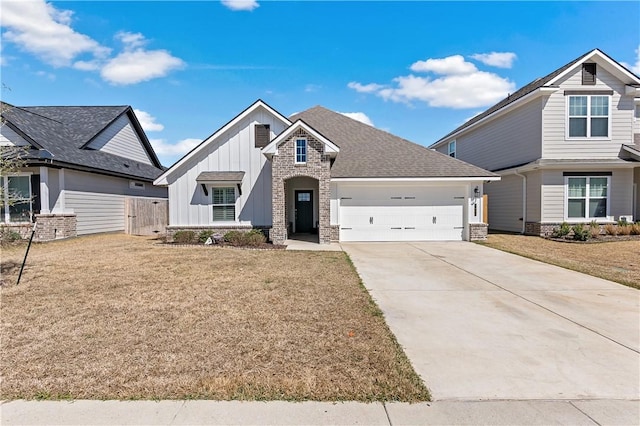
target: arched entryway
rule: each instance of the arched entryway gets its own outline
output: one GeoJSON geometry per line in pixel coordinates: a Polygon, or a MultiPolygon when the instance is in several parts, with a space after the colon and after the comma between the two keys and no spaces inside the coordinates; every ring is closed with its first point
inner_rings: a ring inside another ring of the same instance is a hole
{"type": "Polygon", "coordinates": [[[289,239],[301,239],[307,241],[318,242],[319,214],[319,187],[318,180],[307,176],[296,176],[285,181],[285,200],[287,224],[287,233],[289,239]]]}

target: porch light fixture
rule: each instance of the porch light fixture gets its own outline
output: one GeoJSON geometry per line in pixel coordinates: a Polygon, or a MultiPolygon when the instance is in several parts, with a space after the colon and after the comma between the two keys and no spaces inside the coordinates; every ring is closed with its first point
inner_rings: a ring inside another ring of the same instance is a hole
{"type": "Polygon", "coordinates": [[[474,194],[475,198],[478,198],[479,196],[479,188],[477,185],[474,189],[474,194]]]}

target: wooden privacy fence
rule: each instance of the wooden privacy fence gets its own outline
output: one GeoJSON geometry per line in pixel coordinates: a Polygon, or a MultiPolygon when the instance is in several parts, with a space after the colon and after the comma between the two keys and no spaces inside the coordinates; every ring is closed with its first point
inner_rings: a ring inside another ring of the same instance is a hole
{"type": "Polygon", "coordinates": [[[161,198],[135,197],[125,197],[125,233],[133,235],[155,235],[165,233],[168,222],[168,200],[161,198]]]}
{"type": "Polygon", "coordinates": [[[482,222],[484,223],[488,223],[488,195],[486,194],[484,194],[482,198],[483,198],[482,208],[483,206],[482,213],[482,222]]]}

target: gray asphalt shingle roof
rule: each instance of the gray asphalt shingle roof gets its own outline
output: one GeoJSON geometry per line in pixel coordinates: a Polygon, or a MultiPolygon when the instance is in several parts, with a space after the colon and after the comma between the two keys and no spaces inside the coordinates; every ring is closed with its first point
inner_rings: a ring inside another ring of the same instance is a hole
{"type": "Polygon", "coordinates": [[[206,172],[201,172],[196,179],[196,181],[201,182],[240,182],[243,180],[245,173],[244,171],[208,171],[206,172]]]}
{"type": "Polygon", "coordinates": [[[162,173],[163,169],[144,133],[137,123],[133,112],[129,106],[46,106],[24,107],[11,106],[2,112],[2,117],[8,126],[15,130],[36,148],[42,148],[53,155],[43,157],[42,151],[33,148],[26,159],[28,163],[35,164],[42,162],[45,157],[64,167],[78,167],[101,173],[113,175],[123,175],[144,180],[152,180],[162,173]],[[110,124],[123,114],[130,114],[130,118],[151,158],[152,165],[96,150],[82,148],[110,124]]]}
{"type": "Polygon", "coordinates": [[[340,114],[320,106],[317,106],[294,115],[289,119],[294,122],[301,119],[337,145],[340,150],[331,169],[331,178],[401,178],[424,177],[497,177],[491,172],[450,157],[340,114]]]}

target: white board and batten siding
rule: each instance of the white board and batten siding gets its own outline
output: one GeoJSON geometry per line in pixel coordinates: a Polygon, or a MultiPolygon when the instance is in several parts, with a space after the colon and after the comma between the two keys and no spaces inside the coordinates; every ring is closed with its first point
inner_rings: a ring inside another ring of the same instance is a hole
{"type": "Polygon", "coordinates": [[[260,107],[219,136],[167,177],[169,188],[170,205],[169,210],[169,223],[173,226],[205,226],[213,224],[212,195],[210,190],[206,196],[200,184],[195,180],[202,172],[217,171],[245,171],[241,187],[243,193],[236,200],[236,223],[257,226],[272,226],[272,203],[271,164],[259,148],[255,147],[254,124],[270,124],[271,139],[285,129],[285,124],[266,110],[260,107]]]}
{"type": "Polygon", "coordinates": [[[466,239],[465,224],[465,201],[468,190],[467,186],[447,186],[431,185],[427,186],[407,185],[346,185],[340,184],[337,188],[339,203],[340,241],[457,241],[466,239]]]}
{"type": "Polygon", "coordinates": [[[87,147],[91,149],[98,150],[126,158],[146,164],[153,165],[142,142],[135,131],[129,118],[126,114],[123,114],[99,134],[91,142],[87,147]]]}
{"type": "Polygon", "coordinates": [[[558,82],[560,89],[549,96],[543,111],[544,123],[544,134],[543,157],[550,159],[594,159],[617,158],[622,144],[633,143],[633,119],[635,106],[633,96],[623,96],[626,85],[597,62],[597,71],[596,84],[587,86],[582,85],[581,67],[558,82]],[[567,97],[564,93],[565,90],[613,90],[610,103],[611,133],[609,138],[587,139],[567,139],[567,97]]]}

